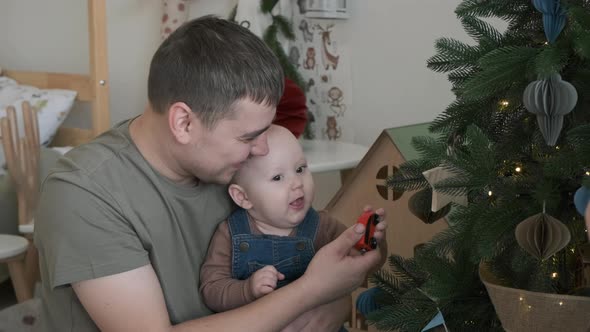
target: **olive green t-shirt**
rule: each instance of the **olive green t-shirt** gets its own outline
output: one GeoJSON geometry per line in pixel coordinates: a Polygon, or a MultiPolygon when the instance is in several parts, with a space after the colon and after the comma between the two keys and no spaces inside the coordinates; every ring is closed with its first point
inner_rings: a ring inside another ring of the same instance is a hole
{"type": "Polygon", "coordinates": [[[60,160],[44,182],[35,225],[35,243],[39,251],[42,283],[42,301],[41,324],[44,331],[98,331],[71,288],[71,283],[120,273],[151,264],[159,279],[170,318],[173,324],[210,314],[199,295],[199,270],[207,251],[208,245],[218,223],[227,218],[232,207],[225,186],[201,183],[197,186],[187,187],[172,182],[155,171],[142,156],[130,138],[128,127],[130,121],[125,121],[91,142],[73,149],[60,160]]]}

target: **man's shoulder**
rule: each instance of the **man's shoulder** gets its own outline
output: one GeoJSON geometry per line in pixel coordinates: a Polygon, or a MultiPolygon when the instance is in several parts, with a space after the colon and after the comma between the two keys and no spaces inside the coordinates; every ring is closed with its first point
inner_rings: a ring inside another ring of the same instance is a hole
{"type": "Polygon", "coordinates": [[[72,149],[59,159],[55,166],[48,176],[59,174],[68,173],[76,173],[87,176],[94,174],[100,169],[107,167],[118,167],[124,162],[125,156],[133,152],[133,145],[123,129],[118,124],[116,126],[87,143],[83,144],[72,149]]]}

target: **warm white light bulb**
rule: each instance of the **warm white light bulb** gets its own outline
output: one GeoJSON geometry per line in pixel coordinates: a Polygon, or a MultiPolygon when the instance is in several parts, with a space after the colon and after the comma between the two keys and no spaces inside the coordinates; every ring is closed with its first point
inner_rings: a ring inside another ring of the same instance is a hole
{"type": "Polygon", "coordinates": [[[516,167],[515,170],[517,172],[521,172],[522,168],[521,170],[521,167],[516,167]]]}
{"type": "Polygon", "coordinates": [[[492,196],[493,192],[492,194],[492,191],[488,191],[488,196],[492,196]]]}
{"type": "Polygon", "coordinates": [[[555,279],[556,277],[557,279],[558,273],[557,272],[553,272],[551,275],[551,277],[555,279]]]}

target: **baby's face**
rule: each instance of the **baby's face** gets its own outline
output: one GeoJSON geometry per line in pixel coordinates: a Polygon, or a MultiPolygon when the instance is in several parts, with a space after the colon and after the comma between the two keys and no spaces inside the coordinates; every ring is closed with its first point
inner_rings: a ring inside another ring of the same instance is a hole
{"type": "Polygon", "coordinates": [[[251,158],[242,169],[240,185],[244,188],[252,207],[249,211],[250,216],[257,222],[279,229],[290,229],[298,225],[304,218],[312,203],[314,192],[314,183],[300,144],[292,134],[284,129],[270,128],[268,135],[269,153],[264,156],[251,158]]]}

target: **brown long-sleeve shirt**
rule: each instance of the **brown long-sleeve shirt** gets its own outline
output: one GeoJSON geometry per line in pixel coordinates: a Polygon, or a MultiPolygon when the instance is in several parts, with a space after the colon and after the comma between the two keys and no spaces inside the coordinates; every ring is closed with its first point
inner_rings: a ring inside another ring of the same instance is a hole
{"type": "MultiPolygon", "coordinates": [[[[247,280],[238,280],[232,278],[232,254],[231,241],[227,221],[223,221],[218,227],[211,240],[205,261],[201,268],[200,277],[201,282],[200,289],[205,304],[212,310],[218,312],[230,310],[241,306],[251,302],[256,299],[251,292],[247,280]]],[[[319,211],[319,218],[318,231],[314,243],[314,247],[316,251],[339,236],[347,227],[331,216],[325,211],[319,211]]],[[[253,234],[261,234],[260,230],[250,220],[249,225],[253,234]]],[[[294,235],[293,231],[290,236],[294,235]]]]}

